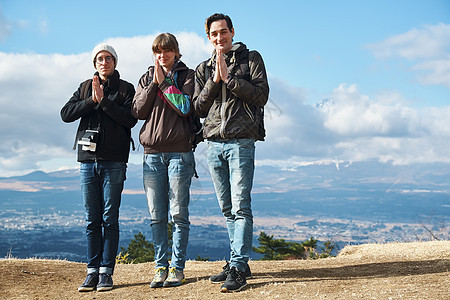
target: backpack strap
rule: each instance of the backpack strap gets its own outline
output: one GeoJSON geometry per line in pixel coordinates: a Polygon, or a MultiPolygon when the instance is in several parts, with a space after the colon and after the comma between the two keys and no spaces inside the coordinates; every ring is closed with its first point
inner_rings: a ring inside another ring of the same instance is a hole
{"type": "Polygon", "coordinates": [[[183,86],[186,80],[188,74],[188,70],[179,70],[181,71],[177,71],[176,74],[177,78],[174,78],[176,82],[177,86],[177,87],[181,92],[181,89],[183,86]]]}
{"type": "Polygon", "coordinates": [[[88,93],[89,89],[92,84],[92,79],[87,79],[89,80],[84,81],[81,86],[80,99],[85,99],[89,96],[88,93]]]}
{"type": "MultiPolygon", "coordinates": [[[[125,101],[127,96],[128,84],[127,82],[121,79],[119,81],[119,85],[118,89],[120,97],[125,101]]],[[[135,143],[131,135],[130,136],[130,140],[132,151],[134,151],[136,150],[135,145],[135,143]]]]}
{"type": "Polygon", "coordinates": [[[127,92],[128,88],[127,82],[121,79],[120,78],[118,90],[121,97],[125,100],[127,96],[127,92]]]}
{"type": "Polygon", "coordinates": [[[205,82],[208,81],[208,80],[211,75],[211,70],[213,61],[211,57],[205,64],[204,68],[205,82]]]}
{"type": "MultiPolygon", "coordinates": [[[[86,99],[89,95],[88,96],[89,89],[92,84],[92,79],[87,79],[89,80],[86,80],[81,84],[80,99],[86,99]]],[[[77,135],[80,129],[81,121],[78,126],[78,128],[75,135],[75,139],[74,144],[72,150],[76,150],[77,142],[78,144],[77,135]]]]}
{"type": "Polygon", "coordinates": [[[249,58],[249,51],[250,50],[246,49],[240,52],[239,63],[242,73],[245,77],[244,78],[249,81],[250,81],[250,77],[249,58]]]}

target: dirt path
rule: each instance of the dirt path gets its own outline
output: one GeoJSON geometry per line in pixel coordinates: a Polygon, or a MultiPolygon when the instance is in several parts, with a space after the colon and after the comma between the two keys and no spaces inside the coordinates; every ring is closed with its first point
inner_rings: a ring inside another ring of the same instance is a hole
{"type": "Polygon", "coordinates": [[[450,241],[433,242],[397,244],[373,244],[345,247],[336,258],[300,261],[252,261],[251,265],[253,276],[247,288],[239,293],[223,294],[219,292],[220,285],[209,283],[208,276],[221,270],[224,262],[204,262],[188,261],[185,270],[187,283],[179,287],[170,288],[150,289],[149,284],[153,275],[153,263],[130,265],[117,265],[114,277],[114,290],[107,292],[98,292],[78,293],[77,288],[85,276],[85,264],[65,261],[30,259],[0,259],[0,299],[209,299],[388,299],[450,299],[450,241]]]}

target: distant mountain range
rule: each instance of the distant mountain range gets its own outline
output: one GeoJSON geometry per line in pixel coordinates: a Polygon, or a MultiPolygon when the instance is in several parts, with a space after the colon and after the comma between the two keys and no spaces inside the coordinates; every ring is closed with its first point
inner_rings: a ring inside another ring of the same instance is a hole
{"type": "MultiPolygon", "coordinates": [[[[355,163],[330,161],[286,167],[256,166],[252,203],[255,218],[267,218],[272,224],[254,226],[260,230],[269,231],[287,238],[311,234],[334,237],[336,228],[341,228],[340,237],[346,230],[353,241],[370,241],[375,236],[394,241],[399,229],[403,238],[407,235],[418,235],[402,225],[387,227],[383,223],[419,224],[426,221],[430,228],[448,237],[450,229],[444,225],[450,215],[450,164],[440,164],[397,166],[372,161],[355,163]],[[292,219],[291,225],[276,228],[277,219],[292,219]],[[368,232],[354,222],[371,222],[368,232]]],[[[57,251],[65,258],[82,260],[84,255],[83,240],[84,212],[80,196],[79,171],[75,169],[47,173],[38,171],[22,176],[0,178],[0,258],[10,251],[20,257],[35,256],[58,256],[43,245],[42,240],[50,241],[49,248],[56,242],[50,236],[59,236],[60,243],[57,251]],[[76,249],[76,253],[70,254],[68,249],[76,249]]],[[[195,249],[194,257],[214,252],[216,260],[227,256],[226,232],[208,171],[202,163],[197,163],[198,179],[193,179],[190,213],[193,218],[203,221],[201,226],[191,226],[191,249],[195,249]],[[210,218],[220,220],[218,224],[208,224],[210,218]]],[[[121,209],[121,244],[126,245],[136,232],[142,231],[150,239],[150,231],[146,200],[142,185],[142,165],[129,164],[121,209]]]]}
{"type": "MultiPolygon", "coordinates": [[[[257,216],[287,216],[291,215],[326,216],[333,218],[347,218],[376,221],[388,219],[411,223],[417,215],[450,216],[450,164],[441,164],[397,166],[375,162],[352,163],[346,162],[331,162],[284,168],[268,166],[256,166],[253,194],[253,207],[257,216]]],[[[0,178],[0,205],[5,209],[28,209],[44,211],[53,206],[65,210],[72,210],[81,207],[79,192],[79,171],[75,169],[47,173],[38,171],[22,176],[0,178]]],[[[211,210],[215,214],[219,214],[213,187],[208,171],[205,167],[197,165],[199,179],[194,178],[192,185],[192,213],[203,215],[211,210]],[[195,202],[201,203],[197,209],[195,202]]],[[[146,203],[142,185],[142,170],[140,165],[129,164],[125,186],[123,204],[138,208],[146,208],[146,203]]]]}

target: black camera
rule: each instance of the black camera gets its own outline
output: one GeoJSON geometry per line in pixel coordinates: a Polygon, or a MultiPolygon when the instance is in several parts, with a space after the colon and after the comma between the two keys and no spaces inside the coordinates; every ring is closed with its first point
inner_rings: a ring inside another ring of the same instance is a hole
{"type": "Polygon", "coordinates": [[[82,145],[82,150],[95,152],[98,138],[99,132],[98,130],[86,130],[82,137],[78,142],[79,145],[82,145]]]}

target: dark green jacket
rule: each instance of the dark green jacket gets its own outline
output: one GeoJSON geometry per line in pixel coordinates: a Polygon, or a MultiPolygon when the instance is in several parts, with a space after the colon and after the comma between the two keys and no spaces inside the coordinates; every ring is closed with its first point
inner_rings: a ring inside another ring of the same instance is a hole
{"type": "Polygon", "coordinates": [[[204,138],[211,140],[226,140],[242,138],[253,138],[257,140],[264,140],[265,132],[263,119],[264,113],[264,106],[268,100],[269,89],[265,67],[261,55],[256,51],[249,51],[243,43],[236,43],[226,55],[226,61],[228,68],[228,73],[232,76],[227,85],[222,80],[219,84],[212,82],[216,64],[216,56],[215,51],[211,58],[201,63],[196,70],[196,78],[194,96],[194,107],[198,116],[204,119],[204,138]]]}

